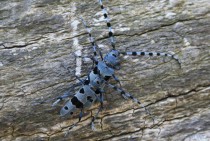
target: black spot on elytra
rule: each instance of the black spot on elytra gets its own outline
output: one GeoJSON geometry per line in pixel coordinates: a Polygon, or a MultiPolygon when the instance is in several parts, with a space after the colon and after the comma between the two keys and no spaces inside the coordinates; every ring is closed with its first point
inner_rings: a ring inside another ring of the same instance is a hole
{"type": "Polygon", "coordinates": [[[89,80],[85,80],[84,83],[85,85],[89,85],[90,81],[89,80]]]}
{"type": "Polygon", "coordinates": [[[73,113],[74,112],[70,112],[71,116],[73,113]]]}
{"type": "Polygon", "coordinates": [[[94,75],[95,74],[98,74],[98,70],[96,66],[93,70],[94,75]]]}
{"type": "Polygon", "coordinates": [[[66,110],[70,109],[66,106],[63,108],[66,110]]]}
{"type": "Polygon", "coordinates": [[[92,103],[93,101],[92,97],[90,95],[89,97],[88,95],[87,100],[92,103]]]}
{"type": "Polygon", "coordinates": [[[141,55],[145,55],[145,52],[141,52],[141,55]]]}
{"type": "Polygon", "coordinates": [[[76,108],[83,108],[83,103],[80,102],[77,97],[74,96],[71,100],[72,104],[76,106],[76,108]]]}
{"type": "Polygon", "coordinates": [[[81,88],[79,92],[83,94],[84,94],[84,88],[81,88]]]}

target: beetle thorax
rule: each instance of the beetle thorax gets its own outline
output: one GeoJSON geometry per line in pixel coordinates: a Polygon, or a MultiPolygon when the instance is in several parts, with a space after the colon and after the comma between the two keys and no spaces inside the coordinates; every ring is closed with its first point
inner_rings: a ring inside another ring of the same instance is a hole
{"type": "Polygon", "coordinates": [[[104,63],[105,61],[106,65],[114,69],[118,69],[120,66],[120,62],[119,55],[120,55],[118,51],[116,50],[112,50],[107,54],[106,55],[104,58],[104,63]]]}

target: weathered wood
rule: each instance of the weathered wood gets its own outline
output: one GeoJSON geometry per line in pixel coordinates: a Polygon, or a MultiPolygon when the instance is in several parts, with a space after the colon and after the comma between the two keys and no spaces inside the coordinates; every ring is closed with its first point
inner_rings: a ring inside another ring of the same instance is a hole
{"type": "Polygon", "coordinates": [[[208,0],[174,0],[164,1],[132,0],[104,1],[110,16],[116,40],[116,46],[117,50],[144,51],[175,52],[181,62],[181,69],[174,60],[159,57],[123,57],[122,69],[116,74],[121,81],[124,88],[142,101],[156,118],[154,126],[149,117],[142,108],[130,101],[125,100],[115,92],[107,89],[105,99],[105,106],[95,123],[97,131],[93,132],[90,128],[91,115],[97,111],[97,104],[87,111],[81,123],[65,138],[64,135],[69,126],[78,120],[76,115],[70,118],[59,118],[60,105],[56,108],[51,107],[52,102],[36,105],[35,102],[53,98],[61,95],[77,82],[74,76],[74,70],[83,77],[88,73],[91,63],[86,63],[73,56],[75,52],[87,56],[91,54],[91,47],[88,41],[88,37],[78,17],[81,16],[91,25],[93,34],[96,38],[97,42],[103,53],[107,52],[110,47],[107,37],[107,28],[102,19],[101,10],[96,0],[92,1],[54,0],[27,0],[23,1],[17,0],[0,0],[0,7],[0,112],[0,140],[6,141],[13,140],[130,140],[183,140],[187,141],[194,140],[210,140],[210,67],[210,4],[208,0]],[[70,73],[63,65],[71,68],[70,73]]]}

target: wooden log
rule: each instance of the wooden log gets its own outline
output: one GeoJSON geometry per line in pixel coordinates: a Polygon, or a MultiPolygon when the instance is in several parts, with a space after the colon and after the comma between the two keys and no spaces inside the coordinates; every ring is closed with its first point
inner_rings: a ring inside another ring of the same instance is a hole
{"type": "MultiPolygon", "coordinates": [[[[155,124],[140,106],[135,104],[131,101],[124,99],[116,92],[106,87],[105,106],[95,122],[96,131],[91,131],[90,124],[91,118],[96,112],[99,104],[93,105],[90,109],[86,110],[81,123],[73,129],[68,136],[63,137],[69,126],[78,120],[78,113],[71,117],[59,118],[59,110],[64,103],[56,107],[51,107],[53,100],[42,104],[38,104],[43,101],[58,97],[71,88],[77,82],[74,76],[75,72],[83,78],[87,75],[91,67],[92,62],[85,62],[80,58],[75,58],[75,54],[89,57],[93,53],[85,29],[79,19],[80,15],[92,28],[92,33],[103,54],[111,49],[108,37],[108,30],[104,21],[98,1],[64,0],[9,1],[1,0],[0,5],[0,126],[0,140],[4,141],[17,140],[100,140],[175,140],[210,140],[210,113],[209,109],[210,103],[210,19],[209,11],[210,5],[208,0],[193,1],[189,0],[150,1],[146,0],[123,0],[103,2],[108,11],[116,41],[116,49],[122,51],[128,51],[175,52],[181,63],[181,68],[175,61],[165,57],[122,56],[122,68],[115,73],[120,79],[124,89],[140,100],[150,111],[155,118],[155,124]],[[70,71],[65,68],[69,67],[70,71]]],[[[78,86],[71,90],[73,94],[80,87],[78,86]]]]}

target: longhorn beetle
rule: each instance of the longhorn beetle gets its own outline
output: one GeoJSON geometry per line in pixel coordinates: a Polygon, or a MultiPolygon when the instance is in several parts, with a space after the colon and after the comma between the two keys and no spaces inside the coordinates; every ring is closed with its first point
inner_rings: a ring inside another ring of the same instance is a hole
{"type": "MultiPolygon", "coordinates": [[[[82,84],[82,86],[76,94],[68,101],[66,103],[62,108],[60,112],[60,116],[64,116],[68,114],[72,114],[78,109],[81,111],[79,115],[79,119],[76,123],[69,127],[69,130],[78,124],[81,120],[83,113],[84,108],[90,107],[95,101],[99,101],[101,104],[96,115],[92,119],[91,123],[91,127],[94,131],[95,127],[94,126],[94,121],[98,114],[103,108],[103,104],[104,86],[106,85],[111,88],[115,90],[119,93],[126,99],[130,99],[139,104],[143,108],[145,109],[146,113],[150,115],[154,122],[154,118],[143,104],[138,100],[130,94],[124,91],[121,86],[119,79],[115,75],[115,70],[120,70],[120,55],[126,55],[139,56],[137,55],[146,56],[164,56],[169,57],[175,60],[180,65],[179,59],[172,54],[153,52],[139,52],[133,51],[135,52],[118,51],[115,46],[115,42],[111,24],[106,10],[103,5],[102,0],[98,0],[103,13],[104,18],[106,22],[108,29],[108,34],[111,44],[112,48],[103,58],[103,56],[92,35],[90,29],[82,18],[80,18],[89,36],[89,39],[93,49],[93,57],[91,57],[94,65],[92,69],[85,80],[81,80],[77,75],[76,77],[82,84]],[[110,78],[112,78],[120,84],[120,87],[114,85],[109,83],[110,78]],[[100,55],[100,61],[98,58],[97,53],[101,54],[100,55]]],[[[65,93],[65,94],[57,98],[57,99],[53,104],[54,107],[58,102],[71,96],[69,93],[65,93]]]]}

